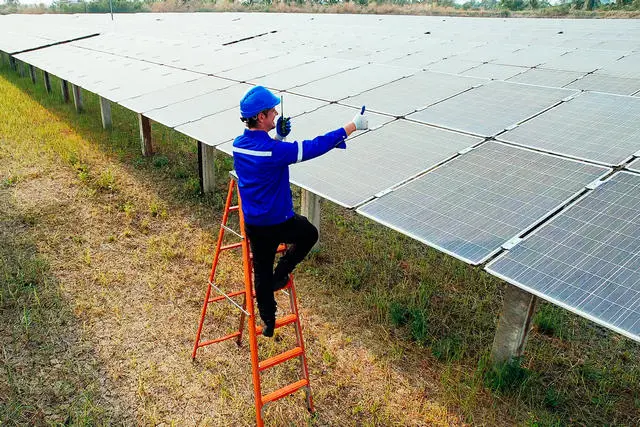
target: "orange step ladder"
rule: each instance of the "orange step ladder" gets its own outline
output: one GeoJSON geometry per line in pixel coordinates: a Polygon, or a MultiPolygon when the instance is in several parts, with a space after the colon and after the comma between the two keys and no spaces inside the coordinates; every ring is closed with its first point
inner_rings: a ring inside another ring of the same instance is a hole
{"type": "MultiPolygon", "coordinates": [[[[283,291],[289,295],[291,313],[276,320],[276,329],[288,325],[293,325],[296,334],[297,346],[285,352],[261,361],[258,355],[258,336],[262,334],[262,327],[255,324],[255,319],[252,257],[248,240],[246,236],[241,200],[237,187],[236,177],[232,171],[222,220],[214,257],[191,358],[195,360],[198,348],[236,338],[236,344],[241,345],[245,319],[248,325],[257,426],[262,427],[264,423],[263,418],[266,405],[301,389],[305,391],[308,410],[313,413],[314,409],[309,380],[309,375],[295,288],[292,276],[283,291]],[[229,301],[240,310],[239,328],[234,332],[212,340],[201,341],[201,335],[205,318],[209,304],[221,301],[229,301]],[[223,292],[215,281],[216,271],[222,251],[241,248],[242,252],[244,276],[244,289],[227,293],[223,292]],[[297,357],[301,365],[301,379],[263,396],[261,387],[261,373],[269,368],[297,357]],[[240,233],[227,226],[230,212],[237,212],[239,216],[240,233]],[[223,245],[224,238],[226,231],[239,238],[239,242],[223,245]],[[238,304],[233,298],[242,296],[242,305],[238,304]],[[221,294],[211,298],[212,289],[221,294]],[[232,205],[235,192],[237,196],[237,205],[232,205]]],[[[282,244],[277,251],[282,252],[287,248],[282,244]]]]}

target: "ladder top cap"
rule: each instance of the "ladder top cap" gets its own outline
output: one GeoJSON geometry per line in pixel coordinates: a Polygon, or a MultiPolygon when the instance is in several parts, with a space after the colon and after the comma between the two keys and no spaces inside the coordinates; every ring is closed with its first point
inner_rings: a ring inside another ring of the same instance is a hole
{"type": "Polygon", "coordinates": [[[237,174],[235,170],[233,170],[229,171],[230,178],[231,177],[236,180],[238,179],[237,174]]]}

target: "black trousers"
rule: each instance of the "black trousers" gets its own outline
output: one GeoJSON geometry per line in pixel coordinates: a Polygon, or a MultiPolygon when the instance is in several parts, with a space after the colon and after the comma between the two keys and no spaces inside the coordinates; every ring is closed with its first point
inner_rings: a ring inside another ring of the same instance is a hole
{"type": "Polygon", "coordinates": [[[276,304],[274,296],[274,282],[287,276],[293,271],[297,264],[301,262],[318,240],[318,231],[314,225],[310,223],[306,217],[297,214],[288,220],[279,224],[267,226],[258,226],[246,224],[245,228],[253,255],[254,283],[258,308],[260,316],[265,323],[275,322],[276,304]],[[288,244],[287,250],[280,259],[274,271],[273,266],[277,249],[282,242],[288,244]]]}

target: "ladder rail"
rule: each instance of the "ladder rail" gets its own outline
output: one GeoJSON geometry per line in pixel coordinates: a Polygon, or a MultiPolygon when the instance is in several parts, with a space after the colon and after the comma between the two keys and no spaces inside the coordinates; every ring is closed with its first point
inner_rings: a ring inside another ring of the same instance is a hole
{"type": "MultiPolygon", "coordinates": [[[[210,272],[206,294],[201,311],[201,314],[197,330],[196,337],[192,353],[192,360],[195,360],[199,346],[200,348],[200,340],[211,292],[211,283],[213,282],[219,259],[220,251],[224,237],[224,228],[221,227],[218,237],[211,270],[210,272]]],[[[228,187],[227,196],[222,220],[222,224],[226,225],[233,197],[233,191],[235,183],[234,180],[230,180],[228,187]]]]}
{"type": "MultiPolygon", "coordinates": [[[[249,335],[248,339],[251,354],[252,376],[256,414],[256,423],[258,427],[264,427],[264,413],[268,405],[301,389],[305,391],[308,411],[314,412],[307,361],[295,288],[292,277],[287,287],[281,291],[289,298],[291,313],[276,320],[276,329],[292,323],[295,330],[297,347],[267,359],[260,361],[258,351],[258,336],[262,334],[262,326],[256,325],[256,313],[253,299],[255,295],[253,291],[253,262],[249,241],[246,237],[246,230],[242,208],[242,202],[237,185],[237,179],[232,176],[229,183],[225,205],[204,301],[191,359],[195,360],[198,348],[235,338],[237,345],[241,345],[245,323],[247,324],[249,335]],[[222,337],[202,342],[200,340],[208,304],[226,299],[241,311],[238,327],[236,331],[222,337]],[[227,294],[220,289],[214,281],[221,252],[227,250],[241,248],[243,263],[243,275],[244,289],[227,294]],[[261,372],[292,359],[299,359],[301,379],[262,396],[261,383],[261,372]],[[240,233],[227,226],[230,212],[237,212],[239,216],[240,233]],[[239,242],[223,245],[224,237],[227,231],[240,238],[239,242]],[[242,305],[231,298],[243,295],[242,305]],[[232,206],[234,189],[237,197],[237,205],[232,206]],[[212,288],[221,295],[211,299],[212,288]]],[[[282,252],[287,248],[281,244],[277,252],[282,252]]]]}

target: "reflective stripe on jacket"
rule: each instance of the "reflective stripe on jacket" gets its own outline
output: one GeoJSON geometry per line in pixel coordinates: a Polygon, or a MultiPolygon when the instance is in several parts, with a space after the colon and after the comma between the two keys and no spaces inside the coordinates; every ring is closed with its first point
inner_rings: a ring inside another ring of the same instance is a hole
{"type": "Polygon", "coordinates": [[[272,139],[266,131],[245,129],[244,133],[236,138],[233,143],[234,168],[238,177],[238,184],[242,201],[244,218],[246,223],[252,225],[272,225],[281,223],[294,216],[292,197],[289,182],[289,165],[317,157],[329,151],[337,145],[342,144],[347,137],[345,130],[341,128],[310,140],[287,142],[272,139]]]}

